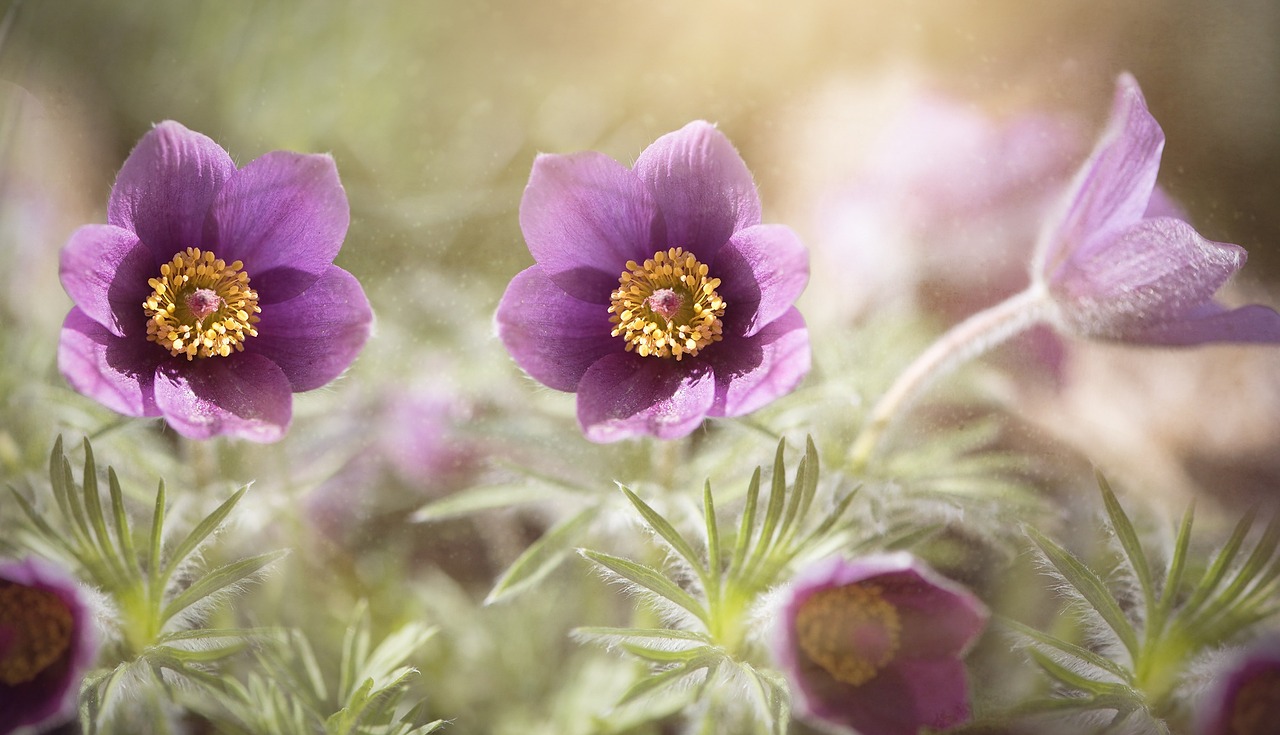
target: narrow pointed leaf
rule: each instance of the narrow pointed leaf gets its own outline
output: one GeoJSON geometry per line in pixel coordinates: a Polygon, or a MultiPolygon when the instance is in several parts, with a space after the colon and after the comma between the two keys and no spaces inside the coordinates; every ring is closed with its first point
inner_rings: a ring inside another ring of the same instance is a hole
{"type": "Polygon", "coordinates": [[[128,569],[130,578],[137,578],[141,571],[123,499],[123,493],[118,479],[114,469],[108,467],[108,483],[117,538],[121,557],[128,569]]]}
{"type": "Polygon", "coordinates": [[[173,552],[168,561],[164,575],[166,582],[169,575],[214,532],[221,526],[229,514],[245,493],[249,486],[245,485],[238,490],[198,524],[192,531],[173,552]]]}
{"type": "Polygon", "coordinates": [[[600,514],[599,506],[591,505],[554,526],[528,547],[521,554],[503,573],[485,599],[484,604],[488,605],[511,599],[539,582],[560,565],[574,547],[580,533],[600,514]]]}
{"type": "Polygon", "coordinates": [[[688,611],[705,624],[709,622],[706,610],[694,597],[654,569],[619,557],[589,550],[579,550],[583,556],[594,563],[612,572],[618,576],[667,600],[688,611]]]}
{"type": "Polygon", "coordinates": [[[661,515],[629,489],[620,485],[622,492],[641,515],[647,525],[665,541],[677,555],[683,559],[690,569],[696,573],[706,590],[709,585],[705,568],[698,554],[683,536],[661,515]]]}
{"type": "Polygon", "coordinates": [[[161,614],[161,621],[166,622],[179,612],[201,600],[249,578],[289,553],[284,550],[277,550],[227,564],[203,575],[189,587],[170,601],[161,614]]]}
{"type": "Polygon", "coordinates": [[[1147,611],[1155,611],[1155,591],[1152,576],[1146,555],[1142,547],[1136,531],[1104,476],[1099,472],[1094,473],[1103,497],[1105,508],[1117,537],[1142,590],[1147,611]]]}
{"type": "Polygon", "coordinates": [[[1032,527],[1027,527],[1027,532],[1059,574],[1081,594],[1111,628],[1134,659],[1138,656],[1139,646],[1136,632],[1103,581],[1073,555],[1032,527]]]}

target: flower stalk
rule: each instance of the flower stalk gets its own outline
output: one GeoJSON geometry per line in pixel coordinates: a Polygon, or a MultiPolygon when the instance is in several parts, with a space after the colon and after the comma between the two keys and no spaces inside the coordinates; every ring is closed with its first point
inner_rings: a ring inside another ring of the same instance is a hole
{"type": "Polygon", "coordinates": [[[905,369],[873,408],[862,429],[852,444],[849,459],[851,472],[857,473],[866,469],[885,434],[899,414],[908,409],[926,388],[935,380],[1019,334],[1045,318],[1050,306],[1047,289],[1040,283],[1034,283],[1031,287],[957,324],[929,347],[905,369]]]}

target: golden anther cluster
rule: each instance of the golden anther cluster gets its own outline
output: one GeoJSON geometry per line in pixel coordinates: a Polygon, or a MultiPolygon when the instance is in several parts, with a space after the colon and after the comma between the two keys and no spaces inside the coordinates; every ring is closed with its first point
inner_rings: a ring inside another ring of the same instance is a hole
{"type": "Polygon", "coordinates": [[[727,306],[716,291],[721,282],[719,278],[709,278],[709,267],[679,247],[657,252],[642,264],[629,260],[619,279],[620,286],[611,294],[610,320],[615,326],[610,334],[623,337],[627,351],[634,351],[642,356],[673,357],[678,361],[685,356],[695,356],[708,345],[722,340],[722,318],[727,306]]]}
{"type": "Polygon", "coordinates": [[[241,351],[246,338],[258,335],[254,325],[259,321],[258,295],[249,285],[249,277],[240,261],[227,264],[212,253],[195,248],[187,248],[161,267],[161,276],[148,280],[153,291],[143,304],[147,317],[147,339],[168,349],[173,356],[184,355],[189,359],[230,355],[233,350],[241,351]],[[194,313],[191,306],[193,294],[203,289],[217,296],[217,306],[205,314],[194,313]]]}
{"type": "Polygon", "coordinates": [[[817,591],[804,602],[797,613],[795,623],[799,646],[805,655],[838,681],[857,687],[870,680],[891,661],[899,647],[901,625],[896,608],[883,598],[881,589],[874,585],[853,584],[817,591]]]}
{"type": "Polygon", "coordinates": [[[70,646],[73,623],[72,614],[63,600],[50,591],[4,581],[0,581],[0,620],[15,636],[0,658],[0,682],[12,687],[33,680],[43,671],[58,661],[70,646]]]}

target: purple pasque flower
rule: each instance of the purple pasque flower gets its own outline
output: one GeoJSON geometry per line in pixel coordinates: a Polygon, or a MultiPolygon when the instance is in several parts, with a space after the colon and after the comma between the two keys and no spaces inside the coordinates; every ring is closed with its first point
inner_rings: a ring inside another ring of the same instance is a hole
{"type": "Polygon", "coordinates": [[[1201,697],[1197,711],[1197,732],[1201,735],[1267,735],[1274,732],[1280,719],[1280,638],[1273,635],[1255,642],[1232,657],[1214,679],[1201,697]]]}
{"type": "Polygon", "coordinates": [[[357,279],[333,264],[347,231],[350,211],[332,157],[279,151],[268,153],[238,170],[227,152],[207,137],[168,120],[157,125],[142,138],[120,170],[108,201],[108,225],[86,225],[74,233],[62,252],[60,277],[75,306],[64,321],[59,350],[59,369],[72,387],[115,411],[132,416],[162,416],[179,434],[200,439],[225,434],[262,442],[280,440],[292,419],[292,393],[315,389],[331,381],[350,365],[370,334],[373,312],[357,279]]]}
{"type": "Polygon", "coordinates": [[[577,393],[577,416],[587,438],[601,443],[646,434],[669,440],[689,434],[706,418],[744,415],[793,390],[810,369],[808,330],[793,303],[808,281],[808,255],[795,233],[786,226],[760,224],[760,201],[750,173],[729,140],[709,123],[698,121],[660,138],[643,151],[631,169],[598,152],[538,156],[520,207],[521,227],[535,264],[512,279],[495,314],[499,336],[521,369],[550,388],[577,393]]]}
{"type": "Polygon", "coordinates": [[[1245,263],[1246,252],[1236,245],[1208,241],[1172,212],[1162,196],[1153,195],[1165,135],[1149,112],[1137,82],[1127,73],[1119,78],[1110,120],[1100,141],[1072,184],[1062,210],[1041,233],[1032,278],[1049,293],[1051,305],[1050,319],[1064,332],[1090,338],[1152,345],[1181,346],[1215,342],[1280,342],[1280,315],[1261,304],[1229,309],[1213,299],[1215,292],[1245,263]]]}
{"type": "Polygon", "coordinates": [[[21,561],[0,561],[0,735],[30,728],[38,731],[65,721],[75,714],[80,686],[85,674],[95,661],[99,645],[90,607],[78,583],[66,572],[44,560],[31,557],[21,561]]]}
{"type": "Polygon", "coordinates": [[[984,628],[989,612],[968,590],[941,576],[905,551],[866,556],[850,561],[835,556],[803,570],[788,586],[772,638],[774,659],[789,679],[798,716],[842,729],[852,729],[863,735],[915,735],[923,727],[946,729],[970,720],[969,692],[962,658],[984,628]]]}

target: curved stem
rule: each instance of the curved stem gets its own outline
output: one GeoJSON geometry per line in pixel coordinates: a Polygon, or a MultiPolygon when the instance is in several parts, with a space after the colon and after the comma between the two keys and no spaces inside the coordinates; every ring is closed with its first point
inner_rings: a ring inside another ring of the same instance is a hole
{"type": "Polygon", "coordinates": [[[957,324],[929,347],[902,373],[876,404],[850,450],[850,469],[855,473],[865,469],[884,435],[896,416],[907,408],[934,380],[982,354],[1027,329],[1044,318],[1049,304],[1047,292],[1043,284],[1033,283],[1030,288],[957,324]]]}

